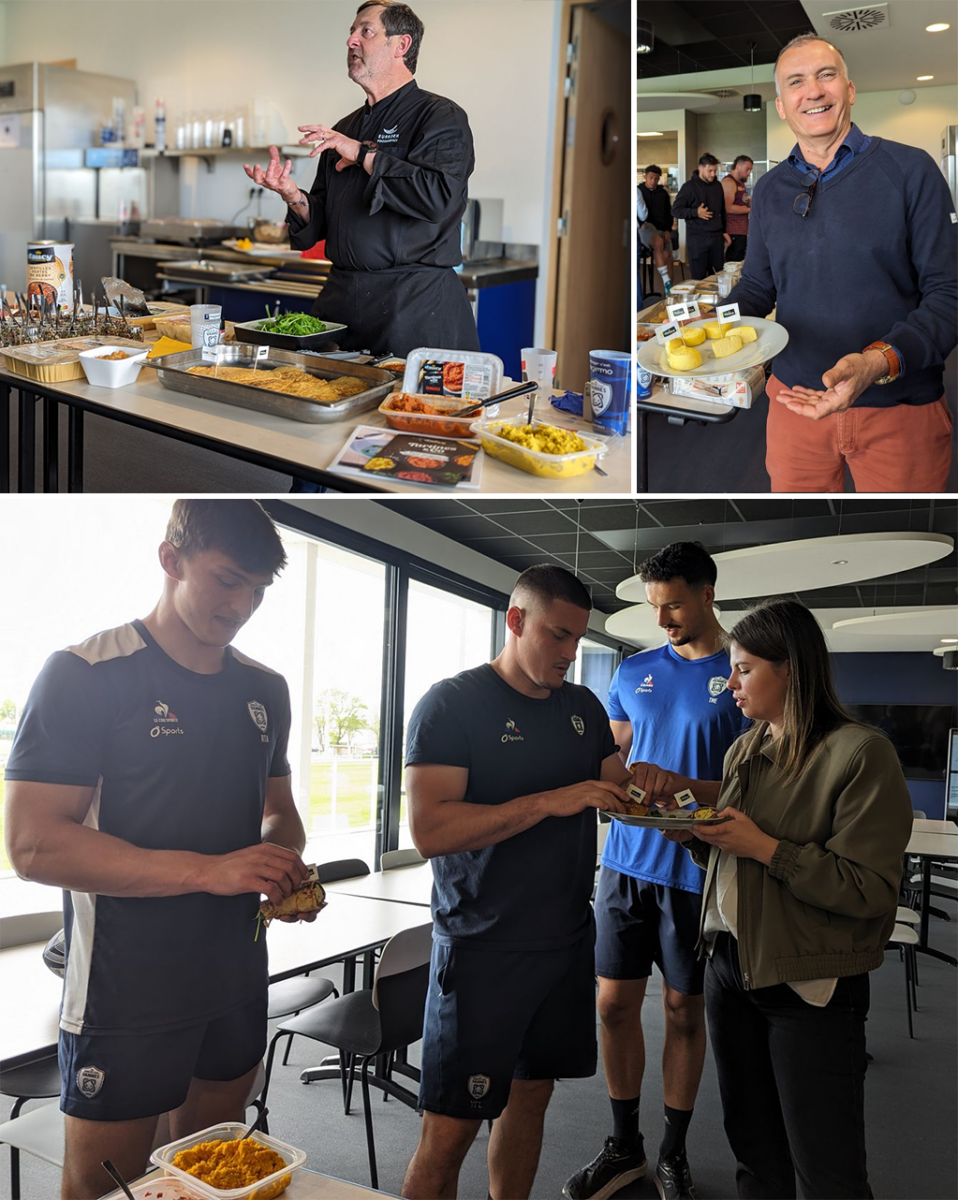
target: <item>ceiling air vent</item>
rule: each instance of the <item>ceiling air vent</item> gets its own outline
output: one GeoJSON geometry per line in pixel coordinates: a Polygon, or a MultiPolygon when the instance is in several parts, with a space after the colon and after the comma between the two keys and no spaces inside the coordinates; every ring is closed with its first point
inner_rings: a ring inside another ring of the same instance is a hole
{"type": "Polygon", "coordinates": [[[702,94],[707,94],[722,99],[727,99],[732,98],[741,94],[737,89],[723,88],[715,89],[702,90],[702,94]]]}
{"type": "Polygon", "coordinates": [[[822,14],[822,18],[827,18],[830,28],[841,33],[855,33],[887,28],[889,24],[889,15],[885,4],[856,8],[822,14]]]}

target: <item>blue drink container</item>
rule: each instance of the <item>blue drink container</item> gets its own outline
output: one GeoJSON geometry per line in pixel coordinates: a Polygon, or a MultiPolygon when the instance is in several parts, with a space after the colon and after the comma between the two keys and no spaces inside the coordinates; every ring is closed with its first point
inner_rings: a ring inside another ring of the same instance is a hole
{"type": "Polygon", "coordinates": [[[630,353],[605,350],[590,351],[590,382],[588,386],[593,425],[601,432],[625,435],[628,430],[632,399],[631,376],[632,357],[630,353]]]}

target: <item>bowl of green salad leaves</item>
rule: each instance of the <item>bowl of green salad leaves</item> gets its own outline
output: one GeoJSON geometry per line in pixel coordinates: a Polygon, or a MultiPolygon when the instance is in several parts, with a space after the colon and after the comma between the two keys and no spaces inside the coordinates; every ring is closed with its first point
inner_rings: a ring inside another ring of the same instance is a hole
{"type": "Polygon", "coordinates": [[[267,318],[234,325],[236,339],[242,342],[271,346],[278,349],[297,350],[312,350],[320,347],[334,349],[329,343],[336,342],[337,336],[347,329],[346,325],[323,321],[304,312],[289,312],[272,316],[267,308],[267,318]]]}

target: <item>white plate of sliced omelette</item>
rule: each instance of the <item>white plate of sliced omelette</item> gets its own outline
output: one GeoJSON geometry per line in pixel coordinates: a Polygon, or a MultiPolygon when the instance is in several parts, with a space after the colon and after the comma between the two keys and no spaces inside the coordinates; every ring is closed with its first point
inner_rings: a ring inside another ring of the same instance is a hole
{"type": "Polygon", "coordinates": [[[789,341],[787,330],[774,321],[753,317],[743,317],[737,321],[719,323],[714,316],[683,324],[678,335],[665,346],[655,339],[639,343],[637,349],[638,365],[655,374],[663,376],[697,378],[741,371],[768,361],[782,351],[789,341]]]}

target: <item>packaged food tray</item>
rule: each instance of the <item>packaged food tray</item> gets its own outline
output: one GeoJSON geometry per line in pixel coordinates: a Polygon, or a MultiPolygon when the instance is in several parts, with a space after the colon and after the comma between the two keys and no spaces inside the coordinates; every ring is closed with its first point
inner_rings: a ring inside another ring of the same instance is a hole
{"type": "Polygon", "coordinates": [[[258,1131],[251,1135],[255,1141],[278,1153],[285,1161],[285,1167],[252,1184],[232,1189],[220,1189],[202,1181],[172,1164],[176,1154],[202,1143],[216,1140],[231,1141],[240,1138],[246,1127],[240,1122],[225,1122],[192,1134],[154,1150],[150,1160],[175,1177],[188,1183],[191,1188],[205,1197],[211,1197],[217,1200],[268,1200],[282,1193],[277,1185],[303,1165],[307,1159],[306,1153],[272,1136],[258,1131]]]}
{"type": "Polygon", "coordinates": [[[101,347],[119,347],[139,354],[149,350],[144,342],[118,337],[93,335],[82,337],[3,348],[7,371],[40,383],[58,383],[84,378],[84,371],[79,358],[80,352],[101,347]]]}
{"type": "Polygon", "coordinates": [[[407,355],[402,384],[402,392],[438,397],[442,396],[477,402],[487,398],[502,390],[504,370],[502,361],[498,356],[480,352],[424,348],[417,348],[407,355]]]}
{"type": "Polygon", "coordinates": [[[474,407],[476,400],[459,400],[434,396],[416,396],[421,400],[440,411],[441,415],[394,411],[392,407],[401,396],[410,393],[399,393],[387,396],[378,409],[388,426],[399,431],[436,437],[469,438],[474,423],[485,415],[493,415],[499,409],[497,404],[461,420],[455,416],[456,412],[474,407]]]}
{"type": "MultiPolygon", "coordinates": [[[[518,417],[510,420],[495,419],[476,422],[473,426],[474,432],[488,455],[537,477],[547,479],[564,479],[576,477],[592,469],[598,459],[604,456],[608,449],[606,443],[575,429],[587,449],[561,454],[550,454],[525,447],[496,435],[496,428],[507,424],[518,427],[528,424],[523,417],[518,417]]],[[[533,419],[533,426],[544,426],[552,423],[533,419]]]]}

